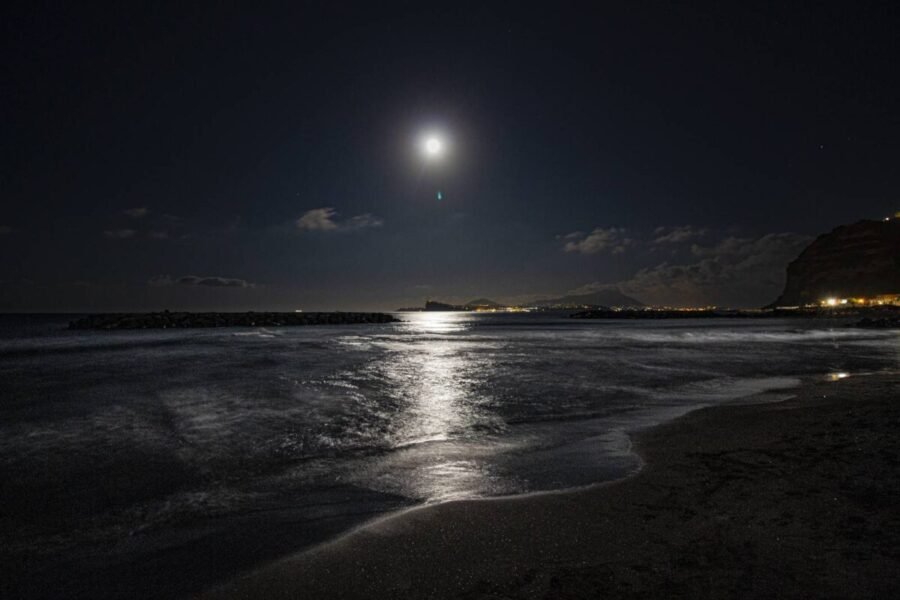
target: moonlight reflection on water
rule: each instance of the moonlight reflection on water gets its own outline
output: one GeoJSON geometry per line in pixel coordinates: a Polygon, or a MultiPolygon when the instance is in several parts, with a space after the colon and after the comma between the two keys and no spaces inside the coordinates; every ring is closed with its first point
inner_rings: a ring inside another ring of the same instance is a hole
{"type": "Polygon", "coordinates": [[[504,430],[503,420],[491,408],[490,390],[483,385],[486,374],[492,370],[492,358],[488,354],[477,352],[473,344],[462,344],[453,336],[465,333],[472,323],[471,316],[464,313],[425,312],[412,314],[404,326],[411,341],[407,343],[383,342],[387,352],[378,368],[385,384],[393,389],[399,402],[392,424],[390,437],[395,451],[366,470],[366,476],[382,483],[387,491],[426,501],[437,501],[493,493],[511,493],[520,488],[513,479],[504,479],[484,456],[510,450],[511,444],[502,442],[493,435],[504,430]]]}

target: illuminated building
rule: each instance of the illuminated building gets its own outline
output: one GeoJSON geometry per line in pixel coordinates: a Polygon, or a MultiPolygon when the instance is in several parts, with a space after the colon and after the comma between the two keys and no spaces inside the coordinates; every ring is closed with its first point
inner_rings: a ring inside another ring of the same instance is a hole
{"type": "Polygon", "coordinates": [[[833,296],[825,298],[819,301],[818,305],[822,307],[834,308],[850,306],[861,307],[884,306],[900,306],[900,294],[881,294],[869,297],[858,297],[842,298],[833,296]]]}

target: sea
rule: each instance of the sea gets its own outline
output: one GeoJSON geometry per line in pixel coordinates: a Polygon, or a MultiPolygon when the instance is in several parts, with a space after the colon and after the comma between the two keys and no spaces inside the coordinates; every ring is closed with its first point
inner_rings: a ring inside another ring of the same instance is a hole
{"type": "Polygon", "coordinates": [[[0,596],[14,598],[177,598],[191,595],[278,558],[330,540],[381,515],[420,504],[574,488],[623,477],[640,470],[641,460],[632,450],[630,434],[706,405],[786,399],[804,380],[836,381],[900,367],[900,336],[895,332],[851,328],[845,320],[801,319],[574,320],[559,314],[398,313],[401,323],[280,328],[119,331],[71,331],[66,326],[75,315],[0,315],[0,596]]]}

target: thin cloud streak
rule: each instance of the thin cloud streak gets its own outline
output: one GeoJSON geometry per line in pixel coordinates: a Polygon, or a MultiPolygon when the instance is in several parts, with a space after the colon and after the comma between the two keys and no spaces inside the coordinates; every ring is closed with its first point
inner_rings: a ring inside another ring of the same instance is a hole
{"type": "Polygon", "coordinates": [[[381,227],[384,223],[383,219],[369,213],[360,214],[342,221],[336,219],[338,212],[332,207],[323,207],[309,210],[305,213],[295,222],[297,229],[304,231],[337,232],[349,232],[372,228],[381,227]]]}
{"type": "Polygon", "coordinates": [[[589,255],[607,251],[613,254],[621,254],[625,252],[627,247],[633,244],[634,240],[626,236],[627,232],[625,228],[613,228],[596,228],[586,236],[580,232],[574,232],[564,235],[562,239],[567,240],[562,250],[568,253],[577,253],[589,255]]]}
{"type": "Polygon", "coordinates": [[[653,241],[654,244],[673,244],[682,243],[705,236],[708,230],[701,228],[696,228],[689,225],[684,226],[670,227],[659,227],[654,231],[654,235],[658,236],[653,241]]]}
{"type": "Polygon", "coordinates": [[[154,278],[146,282],[153,287],[162,287],[176,285],[221,288],[251,288],[257,285],[244,279],[216,276],[204,276],[186,275],[174,279],[167,275],[154,278]]]}

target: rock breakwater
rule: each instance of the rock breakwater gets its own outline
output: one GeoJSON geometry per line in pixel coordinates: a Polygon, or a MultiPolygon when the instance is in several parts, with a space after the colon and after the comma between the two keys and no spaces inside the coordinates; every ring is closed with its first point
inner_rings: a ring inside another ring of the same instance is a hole
{"type": "Polygon", "coordinates": [[[400,322],[394,316],[384,313],[338,312],[287,313],[279,312],[205,312],[201,313],[164,311],[149,313],[125,313],[91,314],[69,322],[69,328],[79,330],[115,330],[138,329],[195,328],[230,327],[268,327],[318,325],[366,324],[400,322]]]}

